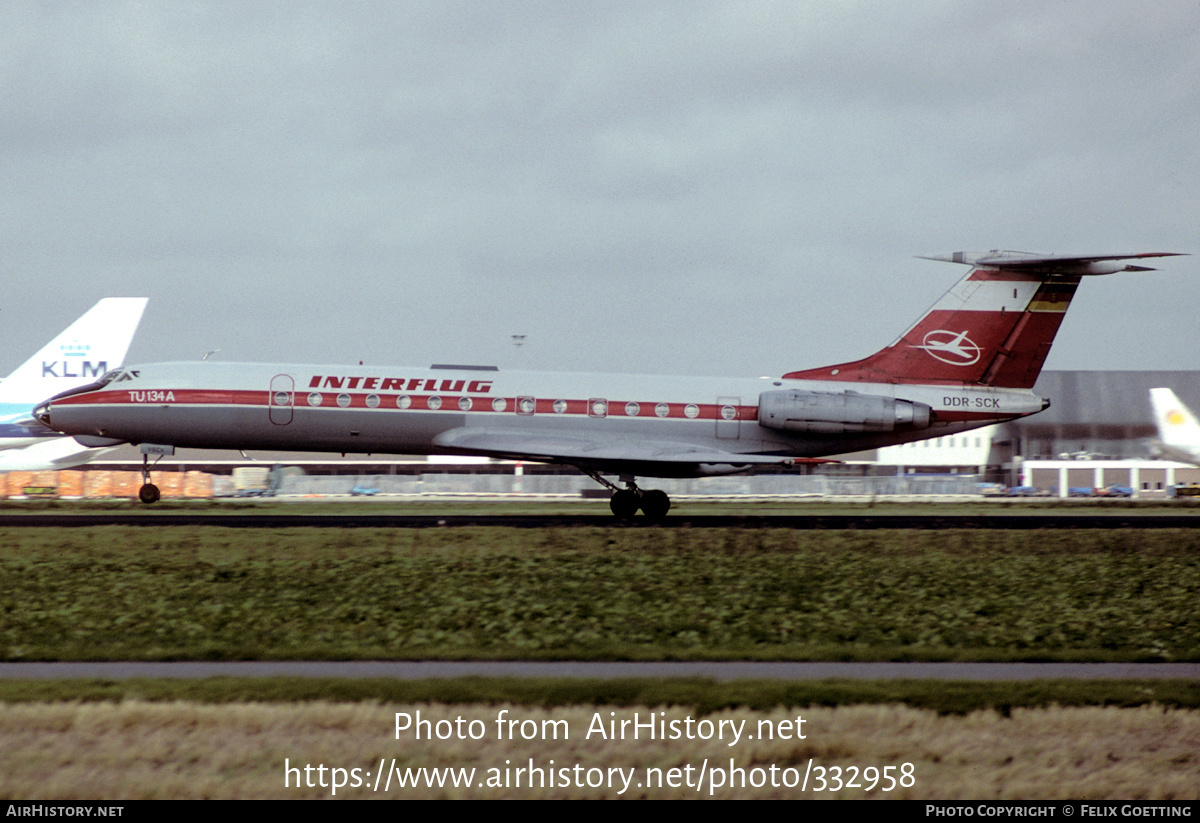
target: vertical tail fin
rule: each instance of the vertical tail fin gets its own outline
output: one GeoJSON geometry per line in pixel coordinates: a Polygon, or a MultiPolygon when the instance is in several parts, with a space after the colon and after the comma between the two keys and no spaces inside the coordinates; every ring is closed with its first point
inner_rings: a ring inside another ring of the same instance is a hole
{"type": "Polygon", "coordinates": [[[972,265],[972,269],[892,345],[862,360],[785,374],[784,378],[891,383],[939,383],[970,384],[1027,389],[1035,383],[1081,277],[1123,271],[1148,271],[1153,269],[1119,262],[1131,258],[1174,256],[1169,253],[1082,257],[1037,255],[1024,253],[994,251],[978,255],[963,253],[926,258],[972,265]]]}
{"type": "Polygon", "coordinates": [[[32,405],[62,391],[94,381],[105,372],[121,364],[147,304],[147,298],[105,298],[100,301],[0,383],[0,403],[32,405]]]}
{"type": "Polygon", "coordinates": [[[1152,388],[1150,392],[1153,411],[1163,451],[1170,457],[1193,463],[1197,462],[1200,454],[1200,423],[1190,409],[1168,388],[1152,388]]]}

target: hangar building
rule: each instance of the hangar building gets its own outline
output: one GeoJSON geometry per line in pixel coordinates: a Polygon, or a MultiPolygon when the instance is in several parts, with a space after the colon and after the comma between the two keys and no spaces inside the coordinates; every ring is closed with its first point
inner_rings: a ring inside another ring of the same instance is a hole
{"type": "Polygon", "coordinates": [[[1033,392],[1051,400],[1051,406],[1041,413],[1004,424],[954,436],[881,449],[874,458],[879,466],[895,466],[902,472],[940,471],[973,472],[1004,485],[1060,489],[1062,472],[1067,471],[1068,487],[1128,485],[1143,491],[1159,491],[1174,483],[1200,481],[1200,470],[1155,458],[1156,427],[1148,395],[1151,388],[1170,387],[1187,406],[1200,411],[1200,371],[1046,371],[1040,375],[1033,392]]]}

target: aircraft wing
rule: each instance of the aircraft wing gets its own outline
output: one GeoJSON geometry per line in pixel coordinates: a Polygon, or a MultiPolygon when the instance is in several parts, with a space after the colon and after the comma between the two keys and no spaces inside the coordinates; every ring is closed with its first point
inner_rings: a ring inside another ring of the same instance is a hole
{"type": "Polygon", "coordinates": [[[679,442],[647,440],[598,440],[579,437],[494,431],[471,428],[459,428],[442,433],[433,439],[437,446],[467,453],[502,458],[585,466],[603,470],[647,474],[651,476],[687,476],[691,474],[735,473],[757,466],[789,466],[797,462],[794,458],[772,455],[741,454],[679,442]]]}
{"type": "Polygon", "coordinates": [[[0,472],[57,470],[82,465],[112,450],[83,447],[70,437],[46,438],[29,446],[9,449],[0,452],[0,472]]]}

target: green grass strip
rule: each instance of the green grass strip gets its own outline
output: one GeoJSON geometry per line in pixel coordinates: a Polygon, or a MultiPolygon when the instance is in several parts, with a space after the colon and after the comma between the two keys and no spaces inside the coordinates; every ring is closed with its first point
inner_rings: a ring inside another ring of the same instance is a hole
{"type": "Polygon", "coordinates": [[[237,530],[213,527],[144,529],[101,528],[0,530],[0,660],[452,659],[1177,661],[1200,660],[1200,532],[1188,529],[1035,531],[942,530],[800,531],[793,530],[564,528],[535,531],[502,528],[237,530]]]}

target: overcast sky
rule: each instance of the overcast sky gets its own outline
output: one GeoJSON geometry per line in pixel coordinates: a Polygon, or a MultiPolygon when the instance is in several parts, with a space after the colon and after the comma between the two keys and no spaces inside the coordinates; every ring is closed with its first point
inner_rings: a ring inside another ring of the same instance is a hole
{"type": "MultiPolygon", "coordinates": [[[[561,370],[760,376],[858,358],[889,343],[965,272],[957,265],[913,259],[916,254],[1003,248],[1053,252],[1200,252],[1200,4],[1196,0],[1017,2],[423,2],[14,2],[0,4],[0,271],[4,284],[0,373],[4,375],[102,296],[148,296],[151,300],[128,361],[197,359],[214,348],[224,360],[415,365],[450,362],[561,370]]],[[[1046,366],[1055,369],[1200,369],[1200,256],[1161,261],[1161,271],[1089,279],[1081,288],[1046,366]]]]}

